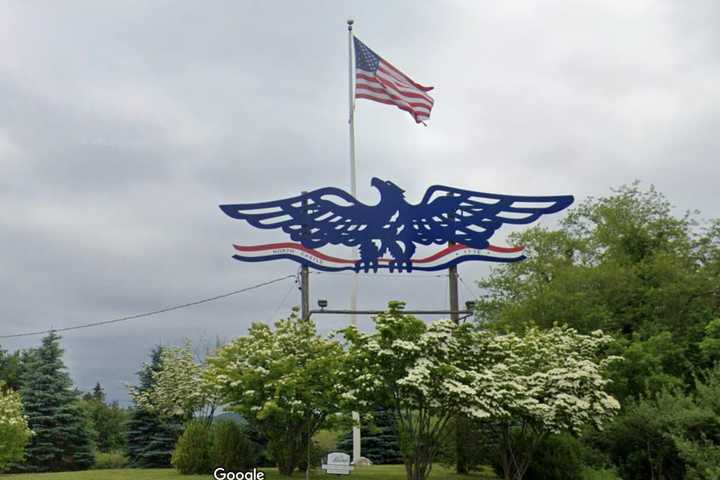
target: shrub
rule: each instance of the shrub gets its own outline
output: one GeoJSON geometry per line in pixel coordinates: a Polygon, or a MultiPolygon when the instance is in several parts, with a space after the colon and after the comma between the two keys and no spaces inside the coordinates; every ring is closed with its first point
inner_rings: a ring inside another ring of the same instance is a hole
{"type": "MultiPolygon", "coordinates": [[[[523,478],[535,480],[583,480],[582,449],[580,442],[575,438],[567,434],[548,435],[536,446],[531,460],[523,478]]],[[[491,453],[494,471],[498,476],[503,477],[503,470],[500,457],[501,446],[495,445],[495,454],[491,453]]],[[[516,441],[520,447],[519,452],[532,447],[517,440],[516,441]]],[[[513,432],[513,437],[522,438],[520,432],[513,432]]]]}
{"type": "Polygon", "coordinates": [[[205,474],[210,472],[213,466],[210,455],[212,438],[210,424],[204,421],[191,421],[178,441],[175,449],[172,455],[172,463],[179,472],[183,474],[205,474]]]}
{"type": "Polygon", "coordinates": [[[112,451],[110,452],[97,452],[95,463],[92,469],[123,469],[127,467],[129,463],[128,459],[121,451],[112,451]]]}
{"type": "Polygon", "coordinates": [[[578,440],[566,434],[548,436],[542,441],[535,454],[526,473],[525,478],[536,480],[582,480],[581,446],[578,440]]]}
{"type": "Polygon", "coordinates": [[[248,438],[237,423],[230,421],[220,421],[213,424],[212,435],[212,443],[210,457],[212,466],[222,466],[229,471],[245,471],[250,470],[257,465],[258,446],[248,438]]]}

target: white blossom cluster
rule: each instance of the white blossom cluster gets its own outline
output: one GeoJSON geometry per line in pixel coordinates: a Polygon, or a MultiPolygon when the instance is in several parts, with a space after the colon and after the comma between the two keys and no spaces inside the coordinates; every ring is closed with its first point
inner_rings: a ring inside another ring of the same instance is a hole
{"type": "Polygon", "coordinates": [[[10,390],[5,391],[2,384],[0,384],[0,470],[1,472],[10,461],[19,461],[22,457],[23,449],[33,433],[28,426],[28,418],[22,414],[22,406],[20,397],[18,393],[10,390]]]}
{"type": "Polygon", "coordinates": [[[130,387],[130,395],[139,407],[152,412],[156,412],[166,416],[175,416],[189,418],[204,408],[213,399],[204,380],[204,367],[195,361],[191,345],[188,341],[182,347],[164,347],[161,353],[161,368],[152,372],[152,387],[145,390],[130,387]]]}
{"type": "Polygon", "coordinates": [[[592,424],[598,427],[619,409],[619,403],[605,391],[609,381],[604,374],[604,366],[614,358],[604,358],[600,353],[612,338],[598,331],[584,336],[570,328],[556,327],[548,330],[530,329],[522,335],[512,334],[498,335],[469,324],[458,326],[449,320],[441,320],[428,325],[391,307],[391,311],[376,318],[377,331],[366,335],[352,328],[344,331],[353,361],[345,380],[351,387],[346,397],[357,401],[383,398],[392,399],[398,412],[421,412],[429,418],[438,419],[459,412],[478,419],[521,420],[545,431],[579,431],[584,425],[592,424]]]}
{"type": "Polygon", "coordinates": [[[274,327],[259,323],[252,326],[247,336],[241,337],[226,345],[209,361],[210,366],[206,376],[209,382],[215,386],[226,404],[242,414],[261,421],[270,421],[274,418],[292,418],[323,417],[340,411],[341,394],[347,390],[337,381],[344,353],[338,343],[319,336],[312,322],[299,320],[295,316],[275,323],[274,327]]]}

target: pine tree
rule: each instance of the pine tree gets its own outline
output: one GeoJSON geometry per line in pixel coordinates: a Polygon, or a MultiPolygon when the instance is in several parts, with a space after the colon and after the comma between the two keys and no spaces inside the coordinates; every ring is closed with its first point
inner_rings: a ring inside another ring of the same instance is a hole
{"type": "MultiPolygon", "coordinates": [[[[368,458],[375,464],[394,464],[403,463],[398,441],[393,422],[393,417],[391,413],[385,410],[374,412],[374,421],[370,424],[364,424],[361,426],[362,448],[362,455],[368,458]]],[[[338,440],[337,449],[346,453],[352,454],[352,432],[349,432],[338,440]]]]}
{"type": "Polygon", "coordinates": [[[15,468],[19,470],[36,472],[49,471],[81,470],[89,468],[95,461],[93,447],[87,425],[87,421],[79,404],[77,392],[72,388],[72,383],[62,360],[63,351],[59,344],[60,337],[54,332],[43,338],[41,347],[28,352],[24,357],[23,373],[21,390],[24,412],[34,433],[26,452],[26,460],[15,468]]]}
{"type": "MultiPolygon", "coordinates": [[[[133,466],[146,468],[150,467],[165,467],[170,466],[171,454],[182,431],[182,424],[180,420],[163,418],[156,414],[138,407],[133,410],[127,426],[127,444],[128,456],[133,466]]],[[[157,346],[151,353],[151,362],[145,365],[138,374],[139,380],[138,391],[145,391],[153,385],[153,373],[161,368],[161,359],[162,347],[157,346]]]]}

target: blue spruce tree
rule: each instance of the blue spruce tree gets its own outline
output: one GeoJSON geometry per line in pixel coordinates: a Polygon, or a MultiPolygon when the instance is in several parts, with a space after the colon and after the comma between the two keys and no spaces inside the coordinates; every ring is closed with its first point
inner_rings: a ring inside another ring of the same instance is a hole
{"type": "Polygon", "coordinates": [[[93,465],[95,460],[92,442],[86,419],[80,406],[77,393],[62,361],[63,350],[59,346],[60,337],[55,332],[42,339],[42,346],[26,353],[23,357],[24,364],[20,391],[25,415],[34,434],[26,450],[26,460],[21,464],[14,466],[15,470],[35,472],[78,470],[86,469],[93,465]]]}
{"type": "MultiPolygon", "coordinates": [[[[368,458],[375,464],[398,464],[403,463],[402,455],[399,446],[398,438],[395,432],[394,421],[392,413],[386,410],[381,410],[373,413],[374,421],[372,424],[364,424],[361,426],[362,446],[362,455],[368,458]]],[[[339,438],[337,445],[338,450],[352,455],[352,431],[339,438]]]]}

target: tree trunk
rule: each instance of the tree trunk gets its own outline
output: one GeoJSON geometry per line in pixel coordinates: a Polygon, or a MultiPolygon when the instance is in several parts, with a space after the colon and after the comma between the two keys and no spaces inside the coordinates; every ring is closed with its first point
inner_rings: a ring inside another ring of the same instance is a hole
{"type": "Polygon", "coordinates": [[[468,447],[466,444],[467,428],[466,423],[460,415],[455,418],[456,462],[456,472],[459,474],[467,474],[469,471],[469,461],[467,453],[468,447]]]}

